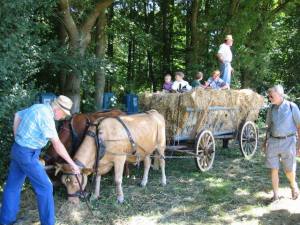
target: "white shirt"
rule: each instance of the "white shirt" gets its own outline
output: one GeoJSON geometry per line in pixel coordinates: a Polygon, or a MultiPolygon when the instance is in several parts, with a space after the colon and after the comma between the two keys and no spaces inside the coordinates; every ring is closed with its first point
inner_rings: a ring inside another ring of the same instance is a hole
{"type": "Polygon", "coordinates": [[[173,85],[172,86],[172,90],[178,91],[179,92],[184,88],[188,91],[190,91],[192,88],[187,81],[183,80],[181,81],[174,81],[173,85]]]}
{"type": "Polygon", "coordinates": [[[224,62],[231,62],[232,60],[232,53],[229,45],[228,45],[224,43],[222,44],[221,44],[219,48],[218,53],[219,54],[222,56],[224,62]]]}

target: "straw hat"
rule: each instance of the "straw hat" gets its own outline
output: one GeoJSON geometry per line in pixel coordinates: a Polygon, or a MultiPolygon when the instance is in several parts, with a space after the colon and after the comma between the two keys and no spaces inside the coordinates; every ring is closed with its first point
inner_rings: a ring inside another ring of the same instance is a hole
{"type": "Polygon", "coordinates": [[[226,35],[225,38],[225,40],[233,40],[233,39],[232,35],[226,35]]]}
{"type": "Polygon", "coordinates": [[[63,111],[68,115],[70,116],[71,115],[71,111],[70,113],[73,104],[71,99],[63,95],[61,95],[52,102],[56,105],[63,111]]]}

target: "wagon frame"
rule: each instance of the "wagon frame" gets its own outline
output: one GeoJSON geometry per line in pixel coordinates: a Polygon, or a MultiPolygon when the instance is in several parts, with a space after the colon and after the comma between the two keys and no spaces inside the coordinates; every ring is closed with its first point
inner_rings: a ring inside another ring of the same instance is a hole
{"type": "MultiPolygon", "coordinates": [[[[173,144],[166,145],[166,151],[172,154],[176,152],[184,153],[195,159],[197,168],[202,172],[208,171],[212,166],[215,158],[216,146],[215,139],[222,139],[224,140],[235,139],[239,141],[240,151],[246,160],[250,160],[254,155],[257,149],[258,143],[258,130],[256,125],[253,121],[245,119],[244,121],[237,121],[235,115],[241,110],[237,107],[209,106],[206,110],[200,109],[186,108],[186,112],[188,115],[184,125],[180,132],[169,138],[173,144]],[[210,127],[208,122],[211,114],[218,111],[222,111],[225,115],[232,123],[232,129],[224,129],[221,121],[217,123],[217,127],[210,127]],[[203,121],[206,120],[203,125],[197,128],[199,120],[203,121]],[[200,119],[199,115],[200,111],[203,115],[200,119]]],[[[174,158],[173,155],[167,158],[174,158]]]]}

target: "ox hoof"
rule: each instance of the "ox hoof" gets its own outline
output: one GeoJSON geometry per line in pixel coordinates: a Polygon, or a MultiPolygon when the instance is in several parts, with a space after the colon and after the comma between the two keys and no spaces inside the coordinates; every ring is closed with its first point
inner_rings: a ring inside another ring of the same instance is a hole
{"type": "Polygon", "coordinates": [[[138,186],[143,188],[147,186],[145,185],[148,183],[142,182],[138,184],[138,186]]]}
{"type": "Polygon", "coordinates": [[[93,194],[90,196],[90,200],[94,201],[92,200],[97,200],[101,197],[98,195],[93,194]]]}
{"type": "Polygon", "coordinates": [[[122,204],[124,201],[124,197],[118,197],[117,199],[117,203],[122,204]]]}
{"type": "Polygon", "coordinates": [[[165,187],[163,186],[166,186],[166,182],[162,182],[161,185],[161,186],[165,187]]]}

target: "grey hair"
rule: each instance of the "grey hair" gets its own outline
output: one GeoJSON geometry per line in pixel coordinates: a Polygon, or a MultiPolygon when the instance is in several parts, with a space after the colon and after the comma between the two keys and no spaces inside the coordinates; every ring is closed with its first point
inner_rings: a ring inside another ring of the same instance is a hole
{"type": "Polygon", "coordinates": [[[278,93],[281,97],[285,98],[288,96],[284,94],[284,90],[282,85],[278,84],[279,85],[276,85],[268,89],[268,93],[274,92],[278,93]]]}

